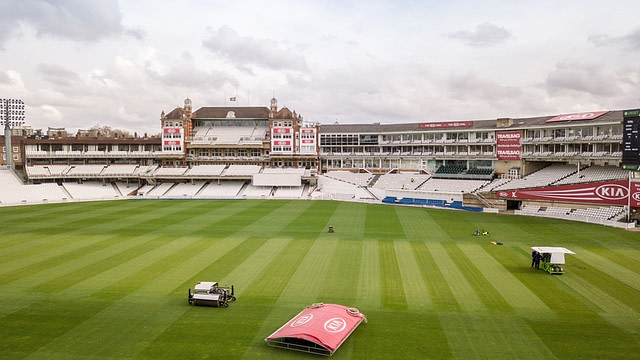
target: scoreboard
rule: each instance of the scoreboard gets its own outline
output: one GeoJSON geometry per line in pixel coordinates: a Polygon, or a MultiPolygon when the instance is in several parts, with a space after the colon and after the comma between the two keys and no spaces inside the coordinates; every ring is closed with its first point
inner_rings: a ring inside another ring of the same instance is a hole
{"type": "Polygon", "coordinates": [[[640,109],[634,110],[625,110],[623,113],[623,139],[622,167],[631,170],[638,170],[640,167],[640,140],[639,136],[640,124],[640,109]]]}

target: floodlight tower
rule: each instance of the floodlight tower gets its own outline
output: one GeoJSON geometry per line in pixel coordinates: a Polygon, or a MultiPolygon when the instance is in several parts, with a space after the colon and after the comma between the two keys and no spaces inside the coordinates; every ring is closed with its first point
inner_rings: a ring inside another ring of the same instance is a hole
{"type": "Polygon", "coordinates": [[[11,168],[13,168],[12,158],[11,131],[11,127],[23,125],[25,120],[24,101],[17,99],[0,99],[0,126],[4,124],[5,150],[6,165],[11,168]]]}

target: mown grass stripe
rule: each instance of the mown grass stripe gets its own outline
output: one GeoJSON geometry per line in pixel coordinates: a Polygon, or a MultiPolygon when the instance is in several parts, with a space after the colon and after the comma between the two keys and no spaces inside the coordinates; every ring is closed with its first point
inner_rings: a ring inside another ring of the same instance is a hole
{"type": "Polygon", "coordinates": [[[271,304],[277,302],[281,296],[283,291],[287,286],[290,280],[294,275],[305,256],[313,244],[313,241],[292,239],[287,245],[286,248],[271,261],[269,265],[264,268],[260,276],[255,280],[250,288],[242,295],[252,301],[258,301],[265,304],[271,304]]]}
{"type": "MultiPolygon", "coordinates": [[[[551,313],[550,309],[541,300],[506,269],[503,263],[496,261],[508,257],[511,250],[509,247],[502,246],[471,244],[459,244],[458,246],[468,259],[474,266],[500,295],[512,309],[517,309],[526,313],[533,311],[540,316],[546,312],[551,313]]],[[[522,268],[526,269],[526,264],[522,264],[522,268]]],[[[491,296],[492,301],[496,299],[491,296]]]]}
{"type": "Polygon", "coordinates": [[[492,314],[473,312],[452,313],[444,312],[438,314],[439,321],[445,332],[452,358],[461,359],[547,359],[556,359],[553,353],[537,335],[530,325],[512,313],[492,314]]]}
{"type": "Polygon", "coordinates": [[[337,240],[337,246],[331,257],[331,261],[326,272],[324,279],[321,283],[319,296],[322,296],[323,302],[330,302],[352,307],[363,307],[356,301],[358,293],[358,282],[360,277],[361,261],[363,251],[361,242],[357,241],[337,240]]]}
{"type": "Polygon", "coordinates": [[[407,309],[407,301],[397,256],[393,241],[378,241],[380,257],[381,290],[383,308],[385,309],[398,311],[407,309]]]}
{"type": "Polygon", "coordinates": [[[602,256],[599,254],[581,247],[574,247],[576,255],[566,255],[567,260],[567,264],[570,264],[572,260],[568,259],[570,256],[574,256],[585,263],[612,277],[634,289],[640,291],[640,273],[634,271],[611,260],[607,257],[602,256]]]}
{"type": "MultiPolygon", "coordinates": [[[[111,348],[102,344],[91,346],[98,347],[97,351],[109,356],[121,357],[125,354],[130,355],[143,350],[157,337],[161,335],[163,328],[168,328],[173,321],[180,317],[188,307],[186,303],[186,293],[180,297],[180,303],[185,304],[184,308],[175,308],[175,295],[167,298],[166,294],[176,290],[176,286],[180,285],[184,286],[184,279],[193,276],[194,271],[200,271],[204,265],[210,265],[210,262],[220,259],[230,252],[235,246],[243,243],[236,238],[230,238],[213,243],[202,238],[198,238],[191,246],[160,259],[101,291],[97,294],[108,294],[115,289],[123,287],[137,289],[124,298],[118,300],[107,308],[86,322],[108,323],[116,317],[116,322],[113,326],[118,327],[118,318],[123,309],[131,306],[130,301],[139,301],[138,298],[147,299],[159,299],[166,298],[161,308],[152,307],[150,311],[143,310],[138,321],[134,326],[153,326],[153,331],[145,333],[138,333],[132,334],[129,326],[116,336],[116,341],[121,342],[125,338],[137,338],[136,345],[124,350],[111,348]],[[222,243],[226,243],[227,247],[218,247],[222,243]],[[164,270],[169,272],[161,277],[164,270]],[[166,263],[174,265],[167,267],[166,263]],[[145,319],[152,319],[148,323],[145,319]]],[[[84,330],[78,334],[70,335],[66,334],[56,341],[60,341],[58,350],[48,348],[44,353],[48,355],[49,351],[64,352],[69,343],[84,336],[84,330]]],[[[85,325],[86,321],[79,328],[86,330],[96,325],[85,325]]],[[[93,299],[102,299],[101,295],[93,299]]],[[[75,328],[71,333],[79,331],[75,328]]],[[[76,346],[73,351],[78,351],[76,346]]]]}
{"type": "MultiPolygon", "coordinates": [[[[42,268],[26,266],[11,275],[25,272],[0,289],[0,307],[26,301],[28,305],[0,320],[0,357],[9,359],[36,358],[198,358],[215,357],[276,359],[306,356],[300,353],[266,347],[264,338],[301,310],[308,298],[293,291],[294,276],[307,272],[289,252],[303,255],[306,247],[319,254],[325,241],[336,242],[325,249],[333,253],[323,276],[317,276],[319,293],[334,302],[357,306],[370,320],[355,331],[334,357],[341,358],[534,358],[632,358],[640,352],[637,330],[639,291],[607,273],[582,257],[583,248],[602,261],[617,263],[620,269],[637,273],[634,255],[640,252],[637,234],[599,226],[532,218],[402,207],[383,206],[386,210],[368,211],[380,205],[312,202],[286,207],[287,201],[242,201],[148,201],[152,206],[131,210],[125,201],[111,202],[103,211],[98,202],[82,209],[101,216],[88,219],[84,227],[70,227],[53,236],[44,227],[21,225],[24,237],[14,229],[0,228],[0,249],[42,238],[54,241],[56,246],[24,254],[43,260],[49,251],[94,236],[112,235],[92,246],[65,253],[59,267],[46,260],[34,263],[42,268]],[[227,309],[192,307],[186,303],[186,289],[205,277],[224,282],[234,275],[240,298],[227,309]],[[84,280],[97,279],[102,267],[111,270],[145,256],[150,250],[174,241],[191,241],[189,245],[169,253],[162,252],[104,287],[89,291],[73,287],[84,280]],[[531,245],[565,246],[579,253],[569,257],[563,276],[553,276],[529,268],[531,245]],[[381,305],[383,291],[381,242],[391,243],[392,252],[382,251],[396,263],[407,306],[394,309],[381,305]],[[511,288],[505,272],[521,283],[511,290],[519,292],[523,286],[549,310],[513,310],[517,293],[503,293],[511,288]],[[411,306],[413,289],[405,285],[409,277],[422,280],[435,312],[411,306]],[[490,284],[506,301],[499,304],[477,302],[479,296],[471,282],[490,284]],[[152,207],[163,207],[169,203],[185,205],[169,222],[165,209],[159,218],[152,207]],[[423,213],[426,222],[437,221],[437,229],[421,238],[420,229],[428,230],[417,213],[423,213]],[[276,281],[267,285],[266,269],[282,261],[283,271],[273,271],[276,281]],[[141,245],[120,253],[106,251],[117,243],[141,245]],[[491,237],[473,237],[473,229],[484,226],[491,232],[491,237]],[[370,228],[368,234],[363,228],[376,222],[391,224],[390,229],[370,228]],[[457,305],[465,290],[472,294],[466,304],[457,305]],[[415,260],[415,265],[404,264],[409,248],[415,260]],[[20,283],[22,278],[42,282],[35,286],[20,283]],[[490,245],[489,240],[499,240],[506,244],[502,247],[490,245]],[[329,223],[337,227],[333,235],[326,232],[329,223]],[[463,285],[452,272],[463,273],[463,285]],[[478,279],[466,275],[473,267],[478,279]],[[447,253],[450,245],[459,248],[453,254],[447,253]],[[420,274],[405,275],[417,266],[420,274]],[[73,265],[73,271],[63,269],[64,264],[73,265]],[[348,283],[356,283],[352,294],[348,283]],[[276,216],[290,219],[272,221],[276,216]],[[468,264],[457,265],[460,258],[468,264]],[[14,242],[3,242],[9,236],[14,242]]],[[[76,211],[71,204],[64,204],[66,215],[76,211]]],[[[46,221],[55,221],[56,213],[51,212],[46,221]]]]}
{"type": "Polygon", "coordinates": [[[595,286],[584,278],[580,276],[563,276],[558,280],[565,284],[575,292],[577,297],[585,304],[593,304],[592,309],[597,312],[604,318],[608,320],[611,324],[629,332],[633,332],[637,330],[638,326],[638,319],[640,319],[640,298],[638,301],[638,306],[633,308],[613,297],[608,294],[600,288],[595,286]]]}
{"type": "Polygon", "coordinates": [[[412,248],[409,242],[405,241],[395,241],[394,245],[402,283],[405,294],[407,304],[409,309],[424,310],[432,308],[431,299],[426,285],[423,280],[422,274],[413,252],[412,248]]]}
{"type": "Polygon", "coordinates": [[[306,241],[311,245],[304,254],[298,266],[291,275],[277,302],[285,304],[297,304],[301,306],[305,306],[317,302],[325,302],[324,295],[322,292],[322,284],[334,256],[338,241],[338,239],[324,239],[313,241],[306,241]]]}
{"type": "Polygon", "coordinates": [[[145,266],[130,274],[127,278],[122,278],[118,284],[113,284],[110,288],[118,288],[128,284],[126,288],[135,290],[114,302],[98,313],[43,347],[33,354],[34,357],[49,356],[62,353],[77,356],[89,353],[99,357],[132,358],[147,347],[190,307],[186,303],[186,293],[180,302],[183,306],[177,308],[175,296],[169,296],[177,286],[184,282],[185,275],[192,274],[210,261],[213,254],[209,253],[206,258],[185,256],[187,254],[202,254],[209,244],[201,238],[176,239],[171,247],[175,250],[156,256],[154,262],[144,263],[145,266]],[[137,316],[131,320],[128,314],[132,307],[136,308],[137,316]],[[126,346],[113,346],[126,342],[126,346]],[[165,265],[174,264],[170,268],[165,265]],[[104,339],[97,343],[96,339],[104,339]]]}
{"type": "Polygon", "coordinates": [[[470,260],[461,249],[462,244],[446,243],[442,246],[444,246],[452,260],[463,274],[478,295],[481,300],[485,305],[485,307],[503,311],[508,311],[512,310],[508,303],[486,277],[482,273],[478,267],[484,265],[484,258],[479,265],[470,260]]]}
{"type": "MultiPolygon", "coordinates": [[[[211,272],[206,279],[226,284],[234,284],[238,298],[242,298],[247,290],[263,271],[263,270],[275,257],[283,251],[291,240],[290,238],[270,238],[265,241],[258,248],[256,242],[252,241],[246,241],[240,246],[252,248],[251,252],[247,251],[244,254],[250,253],[251,255],[242,259],[242,262],[225,270],[230,271],[218,281],[215,272],[211,272]]],[[[175,291],[184,291],[182,287],[175,291]]],[[[204,276],[204,271],[200,273],[204,276]]]]}
{"type": "Polygon", "coordinates": [[[327,236],[338,237],[341,239],[348,240],[361,239],[364,237],[367,215],[367,208],[359,207],[357,203],[345,202],[334,202],[336,205],[333,209],[332,215],[324,225],[323,232],[328,232],[329,226],[333,227],[335,232],[331,234],[327,234],[327,236]]]}
{"type": "Polygon", "coordinates": [[[405,239],[405,234],[399,231],[402,227],[395,211],[388,211],[394,209],[384,205],[375,204],[366,208],[367,214],[365,224],[364,236],[368,238],[374,238],[380,240],[387,239],[385,240],[405,239]]]}
{"type": "Polygon", "coordinates": [[[313,202],[301,202],[306,206],[294,209],[291,209],[291,214],[287,217],[291,218],[294,215],[293,219],[285,228],[281,229],[279,235],[300,238],[302,237],[312,239],[316,237],[320,234],[326,233],[328,229],[328,224],[335,220],[335,210],[341,206],[337,203],[333,203],[334,206],[327,206],[313,202]]]}
{"type": "Polygon", "coordinates": [[[587,314],[569,311],[551,319],[542,317],[535,319],[524,319],[530,327],[552,352],[555,357],[559,359],[630,359],[637,358],[640,353],[640,344],[637,332],[630,333],[612,325],[595,313],[587,314]]]}
{"type": "Polygon", "coordinates": [[[428,243],[427,247],[448,285],[458,304],[462,309],[471,310],[486,310],[481,299],[469,283],[466,277],[467,273],[462,273],[450,256],[447,250],[443,245],[445,243],[428,243]]]}
{"type": "Polygon", "coordinates": [[[596,255],[589,255],[589,252],[584,249],[579,248],[576,252],[580,251],[587,259],[583,262],[583,258],[577,256],[571,260],[571,266],[564,266],[565,270],[565,276],[569,272],[581,277],[590,283],[595,287],[600,289],[612,297],[625,304],[631,308],[640,309],[640,292],[637,288],[638,284],[632,284],[630,279],[639,276],[640,274],[629,273],[626,268],[614,265],[615,269],[606,269],[605,267],[609,265],[609,261],[601,258],[596,255]],[[593,260],[598,258],[603,260],[593,260]],[[616,277],[616,273],[621,274],[616,277]]]}
{"type": "Polygon", "coordinates": [[[31,244],[26,248],[18,252],[11,254],[12,260],[0,262],[0,285],[14,280],[24,275],[24,269],[29,268],[31,272],[36,272],[40,270],[56,266],[61,261],[65,261],[67,258],[77,256],[77,252],[85,249],[89,249],[104,241],[106,239],[113,237],[109,235],[88,236],[74,235],[69,235],[58,241],[50,239],[48,244],[40,246],[37,244],[31,244]],[[35,248],[41,247],[40,251],[31,251],[31,245],[35,248]]]}
{"type": "MultiPolygon", "coordinates": [[[[50,294],[39,302],[31,304],[28,308],[21,310],[22,313],[27,314],[42,307],[54,309],[66,320],[50,328],[46,335],[38,337],[38,342],[32,342],[28,345],[35,350],[47,343],[46,352],[53,350],[52,342],[70,332],[90,319],[90,317],[96,316],[109,307],[113,305],[113,301],[117,302],[118,296],[114,297],[111,293],[105,291],[99,296],[91,297],[97,293],[94,292],[88,295],[84,292],[77,292],[60,291],[50,294]],[[73,304],[77,306],[72,307],[62,308],[63,304],[73,304]],[[74,311],[79,311],[79,315],[73,316],[74,311]],[[90,308],[87,304],[91,304],[90,308]]],[[[146,278],[143,274],[150,273],[147,269],[153,267],[154,263],[157,267],[160,260],[156,259],[151,265],[140,269],[128,275],[129,277],[120,281],[129,283],[128,290],[132,287],[132,278],[144,283],[146,278]]],[[[18,337],[25,332],[29,332],[30,328],[10,327],[10,329],[3,329],[2,331],[9,331],[11,335],[8,337],[18,337]]],[[[171,248],[175,249],[179,249],[184,247],[186,241],[174,241],[176,245],[171,248]]],[[[97,351],[104,344],[92,344],[97,351]]],[[[56,350],[65,353],[66,349],[56,350]]],[[[157,271],[150,271],[155,275],[157,271]]],[[[171,254],[175,254],[175,251],[170,251],[171,254]]],[[[159,266],[165,266],[161,262],[159,266]]]]}
{"type": "Polygon", "coordinates": [[[409,209],[402,209],[399,207],[394,207],[397,218],[398,218],[405,236],[407,240],[416,241],[433,241],[435,237],[441,240],[446,237],[443,230],[440,234],[440,236],[433,236],[439,231],[434,231],[434,224],[436,229],[438,229],[436,223],[432,221],[425,221],[429,218],[424,211],[419,211],[423,209],[412,209],[415,211],[406,211],[409,209]]]}
{"type": "Polygon", "coordinates": [[[437,265],[433,257],[425,243],[417,242],[411,242],[412,251],[415,257],[418,267],[417,271],[419,271],[426,286],[430,298],[430,302],[436,311],[446,311],[459,310],[459,306],[440,269],[437,265]]]}
{"type": "Polygon", "coordinates": [[[364,240],[362,244],[362,254],[359,274],[360,274],[357,285],[357,294],[356,303],[363,307],[377,309],[382,307],[382,297],[381,293],[382,279],[378,241],[372,240],[364,240]]]}
{"type": "MultiPolygon", "coordinates": [[[[577,311],[589,313],[594,312],[591,308],[591,304],[584,303],[574,296],[574,292],[560,282],[555,279],[559,276],[548,274],[541,269],[539,270],[531,268],[531,254],[528,248],[513,246],[511,251],[503,253],[500,258],[500,262],[513,273],[512,274],[539,299],[556,315],[564,311],[577,311]]],[[[526,313],[520,314],[524,317],[535,317],[540,315],[532,311],[529,315],[526,313]]],[[[549,313],[545,315],[548,318],[552,317],[549,313]]]]}

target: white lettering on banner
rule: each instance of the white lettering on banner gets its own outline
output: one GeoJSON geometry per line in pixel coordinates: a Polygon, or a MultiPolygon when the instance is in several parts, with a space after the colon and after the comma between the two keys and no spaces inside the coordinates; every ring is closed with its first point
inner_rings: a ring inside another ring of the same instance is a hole
{"type": "Polygon", "coordinates": [[[335,333],[343,331],[346,327],[346,322],[344,319],[340,318],[334,318],[327,320],[324,325],[324,329],[328,332],[333,333],[335,333]]]}
{"type": "Polygon", "coordinates": [[[307,323],[313,318],[313,314],[306,314],[299,317],[292,322],[290,326],[293,327],[298,327],[303,325],[307,323]]]}
{"type": "Polygon", "coordinates": [[[636,192],[631,195],[632,197],[635,201],[639,201],[640,203],[640,193],[638,192],[636,192]]]}
{"type": "Polygon", "coordinates": [[[498,133],[497,136],[498,138],[503,139],[519,139],[521,138],[521,134],[519,133],[498,133]]]}
{"type": "Polygon", "coordinates": [[[573,114],[559,117],[558,119],[561,120],[568,120],[585,119],[589,119],[594,117],[596,115],[593,113],[583,113],[581,114],[573,114]]]}
{"type": "Polygon", "coordinates": [[[514,198],[518,197],[516,195],[516,191],[513,191],[512,193],[512,197],[514,198]]]}
{"type": "Polygon", "coordinates": [[[595,193],[601,198],[611,200],[617,200],[626,198],[627,194],[627,188],[620,185],[614,184],[610,184],[608,185],[604,185],[600,186],[595,189],[595,193]]]}

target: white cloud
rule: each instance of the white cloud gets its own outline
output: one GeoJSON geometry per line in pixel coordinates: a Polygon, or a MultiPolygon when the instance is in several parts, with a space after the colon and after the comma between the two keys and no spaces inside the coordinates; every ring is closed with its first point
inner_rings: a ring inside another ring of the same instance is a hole
{"type": "Polygon", "coordinates": [[[238,68],[250,72],[252,67],[264,68],[274,70],[282,70],[307,71],[308,69],[306,62],[303,56],[297,53],[295,48],[290,45],[280,41],[246,36],[241,36],[233,29],[227,26],[223,26],[216,30],[212,30],[208,37],[203,42],[203,46],[208,50],[224,59],[229,61],[238,68]]]}
{"type": "Polygon", "coordinates": [[[504,28],[490,23],[484,23],[476,26],[475,30],[468,30],[460,31],[449,34],[449,38],[461,41],[465,44],[472,47],[487,47],[494,46],[505,41],[511,37],[511,33],[504,28]]]}
{"type": "Polygon", "coordinates": [[[634,22],[620,22],[617,17],[608,15],[623,10],[628,13],[640,11],[640,4],[569,0],[560,4],[526,0],[493,6],[460,0],[447,2],[374,0],[369,2],[345,1],[330,2],[277,0],[267,3],[255,0],[216,3],[191,0],[176,2],[163,0],[109,1],[58,0],[4,1],[0,3],[0,91],[8,96],[22,98],[27,105],[27,123],[38,128],[54,127],[85,128],[98,124],[145,133],[159,132],[159,115],[181,105],[188,95],[196,107],[223,105],[237,90],[238,104],[267,106],[272,96],[308,120],[323,123],[339,122],[382,123],[528,116],[637,107],[637,88],[640,83],[640,67],[632,56],[640,47],[640,33],[634,22]]]}

